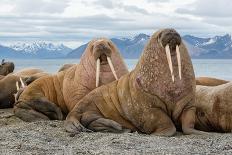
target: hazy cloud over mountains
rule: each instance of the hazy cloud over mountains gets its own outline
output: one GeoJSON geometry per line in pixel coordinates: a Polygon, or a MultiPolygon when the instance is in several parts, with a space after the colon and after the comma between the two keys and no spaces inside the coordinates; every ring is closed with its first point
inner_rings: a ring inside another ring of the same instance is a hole
{"type": "Polygon", "coordinates": [[[27,41],[42,40],[54,42],[62,42],[71,47],[76,47],[84,42],[86,42],[92,38],[103,36],[108,37],[129,36],[141,33],[151,34],[154,31],[160,28],[167,27],[172,27],[178,30],[182,34],[180,35],[190,34],[202,37],[232,33],[232,3],[228,0],[203,0],[147,0],[143,1],[139,0],[87,0],[9,0],[0,0],[0,23],[1,27],[0,32],[0,43],[4,43],[16,41],[27,41]]]}

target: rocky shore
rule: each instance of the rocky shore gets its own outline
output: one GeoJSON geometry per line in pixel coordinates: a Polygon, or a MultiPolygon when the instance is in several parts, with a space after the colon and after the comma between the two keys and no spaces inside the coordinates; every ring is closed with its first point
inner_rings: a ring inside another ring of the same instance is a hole
{"type": "Polygon", "coordinates": [[[181,133],[177,133],[175,137],[161,137],[149,135],[145,135],[136,133],[114,134],[110,133],[83,133],[76,135],[69,134],[64,130],[62,121],[46,121],[27,123],[15,117],[12,113],[12,109],[0,109],[0,154],[14,154],[21,155],[30,154],[55,154],[59,155],[85,154],[116,154],[114,155],[123,154],[195,154],[232,154],[232,134],[224,134],[212,133],[204,136],[198,135],[182,135],[181,133]]]}

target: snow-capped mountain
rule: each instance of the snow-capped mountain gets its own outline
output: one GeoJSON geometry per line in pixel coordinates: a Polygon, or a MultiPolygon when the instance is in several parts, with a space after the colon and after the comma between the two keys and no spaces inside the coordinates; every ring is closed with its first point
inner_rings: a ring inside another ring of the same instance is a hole
{"type": "MultiPolygon", "coordinates": [[[[183,40],[185,40],[185,42],[196,49],[198,50],[194,51],[191,51],[190,47],[189,50],[193,58],[232,58],[232,42],[231,35],[227,34],[223,36],[217,36],[210,38],[198,38],[193,36],[187,35],[183,37],[183,40]]],[[[189,47],[188,45],[187,47],[189,47]]]]}
{"type": "Polygon", "coordinates": [[[45,49],[51,52],[58,51],[65,51],[67,50],[67,46],[66,48],[63,44],[57,45],[55,45],[51,43],[41,42],[35,42],[31,43],[17,43],[13,45],[10,45],[10,49],[11,48],[17,51],[22,51],[26,53],[32,53],[36,54],[40,49],[45,49]]]}
{"type": "MultiPolygon", "coordinates": [[[[8,48],[12,49],[15,54],[17,57],[22,58],[58,58],[65,57],[68,53],[72,51],[73,50],[69,48],[63,45],[64,44],[55,45],[51,43],[42,42],[38,42],[26,43],[19,42],[8,46],[8,48]]],[[[12,55],[9,56],[12,57],[12,55]]],[[[0,54],[1,56],[1,52],[0,54]]]]}
{"type": "MultiPolygon", "coordinates": [[[[182,37],[183,40],[187,47],[192,58],[232,58],[232,40],[230,35],[228,34],[227,34],[223,36],[217,36],[210,38],[201,38],[189,35],[186,35],[182,37]]],[[[139,58],[144,47],[148,40],[149,40],[150,36],[145,34],[139,34],[134,37],[130,38],[113,38],[111,39],[116,45],[121,52],[124,58],[139,58]]],[[[74,58],[72,57],[80,58],[87,45],[88,44],[84,44],[67,55],[67,57],[74,58]]]]}
{"type": "MultiPolygon", "coordinates": [[[[150,37],[149,35],[143,34],[142,33],[140,34],[130,38],[112,38],[111,41],[115,43],[117,47],[120,51],[124,58],[138,58],[140,55],[145,45],[149,39],[150,37]]],[[[66,56],[70,58],[75,57],[77,58],[81,57],[81,56],[87,45],[88,44],[85,44],[81,46],[74,50],[66,56]]]]}
{"type": "MultiPolygon", "coordinates": [[[[51,43],[41,42],[35,42],[33,43],[18,43],[8,46],[4,46],[0,45],[0,57],[9,58],[7,57],[14,58],[80,58],[85,49],[88,44],[84,44],[77,48],[73,50],[67,47],[62,44],[58,45],[55,45],[51,43]]],[[[210,38],[201,38],[189,35],[186,35],[181,38],[186,45],[192,58],[213,58],[224,59],[232,58],[232,42],[231,35],[227,34],[223,36],[217,36],[210,38]]],[[[117,47],[120,51],[124,58],[128,58],[132,59],[135,58],[139,58],[144,47],[149,40],[150,36],[145,34],[140,34],[133,37],[123,38],[112,38],[111,40],[115,43],[117,47]]]]}

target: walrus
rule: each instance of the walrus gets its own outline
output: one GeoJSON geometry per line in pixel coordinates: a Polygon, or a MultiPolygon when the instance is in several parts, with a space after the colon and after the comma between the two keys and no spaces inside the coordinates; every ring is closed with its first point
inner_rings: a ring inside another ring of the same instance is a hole
{"type": "Polygon", "coordinates": [[[70,68],[76,64],[65,64],[57,71],[60,72],[66,70],[70,68]]]}
{"type": "MultiPolygon", "coordinates": [[[[0,108],[12,108],[14,103],[15,103],[15,99],[14,94],[18,93],[17,92],[17,88],[16,85],[17,81],[19,83],[19,87],[21,87],[21,83],[20,78],[19,76],[16,76],[12,74],[8,74],[7,76],[4,76],[4,78],[0,80],[0,108]]],[[[24,78],[23,81],[25,80],[24,78]]]]}
{"type": "Polygon", "coordinates": [[[67,114],[75,105],[76,101],[77,102],[92,90],[100,86],[111,82],[125,74],[129,72],[118,50],[114,44],[108,39],[104,38],[94,39],[95,40],[90,41],[81,58],[79,63],[64,71],[59,72],[56,74],[43,77],[37,80],[32,83],[23,91],[19,97],[17,102],[14,107],[14,111],[15,115],[25,121],[34,121],[46,119],[58,120],[62,120],[67,114]]]}
{"type": "Polygon", "coordinates": [[[77,133],[90,130],[92,131],[115,132],[136,131],[148,134],[167,136],[172,136],[176,131],[176,127],[181,128],[184,134],[199,134],[204,133],[195,129],[194,130],[195,116],[195,109],[194,105],[195,97],[195,77],[193,67],[187,49],[181,39],[180,35],[173,29],[163,29],[153,34],[146,46],[134,70],[123,76],[118,80],[95,89],[87,95],[79,102],[75,106],[65,119],[65,127],[68,132],[77,133]]]}
{"type": "Polygon", "coordinates": [[[196,122],[195,127],[203,131],[212,132],[232,132],[232,82],[227,82],[229,83],[219,85],[217,86],[200,86],[200,85],[196,87],[196,122]]]}
{"type": "Polygon", "coordinates": [[[0,80],[4,78],[6,76],[0,75],[0,80]]]}
{"type": "Polygon", "coordinates": [[[9,75],[8,74],[13,72],[15,67],[13,62],[5,62],[5,59],[3,59],[0,65],[0,75],[4,75],[3,76],[9,75]]]}
{"type": "Polygon", "coordinates": [[[196,85],[211,86],[217,86],[223,84],[230,82],[229,81],[221,79],[210,77],[197,77],[196,80],[196,85]]]}
{"type": "Polygon", "coordinates": [[[19,77],[24,78],[25,80],[26,85],[28,85],[37,79],[38,79],[44,76],[50,75],[50,74],[40,69],[34,68],[26,68],[28,69],[24,69],[19,71],[13,74],[19,77]]]}

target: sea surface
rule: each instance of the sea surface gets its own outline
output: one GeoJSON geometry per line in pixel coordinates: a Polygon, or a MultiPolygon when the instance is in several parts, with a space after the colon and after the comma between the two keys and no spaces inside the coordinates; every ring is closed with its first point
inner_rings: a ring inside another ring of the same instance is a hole
{"type": "MultiPolygon", "coordinates": [[[[195,75],[198,76],[207,76],[225,79],[228,80],[232,80],[232,59],[193,59],[193,64],[195,71],[195,75]]],[[[64,64],[71,63],[78,63],[80,59],[34,59],[30,60],[24,59],[11,59],[15,64],[16,67],[15,70],[16,71],[26,68],[39,68],[51,73],[56,73],[60,67],[64,64]]],[[[132,70],[135,66],[138,60],[136,59],[125,59],[125,61],[128,66],[129,70],[132,70]]]]}

